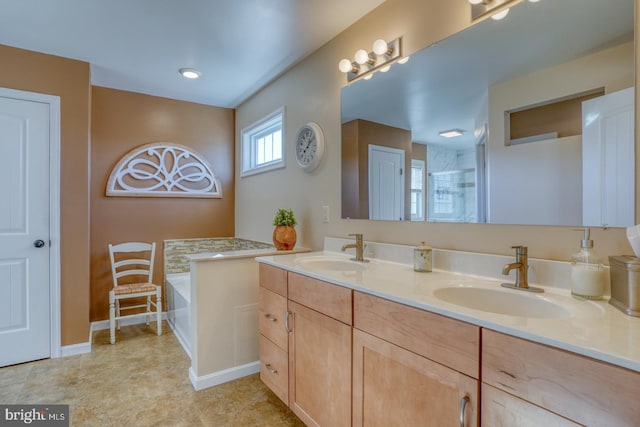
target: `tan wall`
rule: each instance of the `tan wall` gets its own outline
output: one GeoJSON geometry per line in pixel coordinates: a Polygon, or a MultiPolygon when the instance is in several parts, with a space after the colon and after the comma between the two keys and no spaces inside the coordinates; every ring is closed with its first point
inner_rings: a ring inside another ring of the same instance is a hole
{"type": "Polygon", "coordinates": [[[61,100],[61,166],[60,226],[61,272],[61,345],[68,345],[87,341],[89,337],[89,195],[88,191],[89,171],[89,136],[90,71],[87,63],[0,45],[0,86],[15,89],[59,96],[61,100]]]}
{"type": "MultiPolygon", "coordinates": [[[[499,254],[512,254],[511,245],[528,245],[530,257],[567,260],[579,244],[575,231],[568,227],[397,222],[340,219],[341,187],[341,149],[340,90],[346,83],[346,76],[338,71],[337,64],[341,58],[351,57],[357,49],[370,46],[376,38],[392,39],[402,35],[405,54],[411,54],[470,25],[470,7],[466,0],[388,0],[240,106],[236,114],[236,132],[282,105],[286,106],[285,126],[287,167],[278,171],[238,180],[236,187],[236,232],[240,235],[261,240],[267,239],[271,232],[270,220],[279,206],[292,206],[300,220],[298,227],[299,245],[321,250],[324,236],[345,236],[349,233],[363,233],[367,240],[417,245],[422,239],[434,247],[499,254]],[[325,158],[313,173],[307,174],[296,167],[293,142],[297,129],[307,121],[316,121],[323,129],[326,142],[325,158]],[[328,205],[332,216],[329,223],[322,223],[322,205],[328,205]]],[[[593,229],[592,234],[601,255],[631,253],[624,229],[593,229]]],[[[636,43],[636,67],[639,63],[638,47],[636,43]]],[[[640,164],[640,150],[636,150],[637,164],[640,164]]],[[[640,135],[640,126],[636,126],[636,135],[640,135]]],[[[636,108],[636,117],[640,116],[640,108],[636,108]]],[[[640,196],[635,205],[640,206],[640,196]]]]}
{"type": "Polygon", "coordinates": [[[92,91],[91,214],[91,321],[108,319],[108,291],[112,285],[108,255],[108,244],[136,240],[157,242],[156,266],[154,273],[156,283],[161,283],[163,276],[162,242],[166,239],[212,237],[232,237],[234,233],[234,180],[233,169],[234,147],[234,110],[180,101],[94,86],[92,91]],[[190,147],[206,159],[221,182],[223,199],[105,197],[106,182],[112,169],[120,159],[132,149],[149,142],[174,142],[190,147]]]}

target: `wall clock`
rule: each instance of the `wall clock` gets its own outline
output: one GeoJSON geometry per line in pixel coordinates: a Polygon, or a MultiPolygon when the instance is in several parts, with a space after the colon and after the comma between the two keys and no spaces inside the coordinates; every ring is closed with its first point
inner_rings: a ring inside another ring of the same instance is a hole
{"type": "Polygon", "coordinates": [[[306,172],[310,172],[318,166],[322,158],[324,151],[324,138],[322,130],[319,125],[313,122],[309,122],[301,127],[297,133],[296,142],[296,157],[298,165],[306,172]]]}

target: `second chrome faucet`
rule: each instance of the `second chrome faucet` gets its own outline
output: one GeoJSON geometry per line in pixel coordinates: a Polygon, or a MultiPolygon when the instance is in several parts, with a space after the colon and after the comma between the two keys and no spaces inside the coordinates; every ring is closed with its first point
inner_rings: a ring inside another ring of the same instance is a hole
{"type": "Polygon", "coordinates": [[[515,283],[502,283],[501,286],[509,288],[539,293],[545,291],[541,288],[529,286],[528,281],[528,248],[525,246],[512,246],[512,249],[516,249],[516,261],[505,265],[502,272],[503,275],[508,275],[511,270],[516,270],[516,279],[515,283]]]}

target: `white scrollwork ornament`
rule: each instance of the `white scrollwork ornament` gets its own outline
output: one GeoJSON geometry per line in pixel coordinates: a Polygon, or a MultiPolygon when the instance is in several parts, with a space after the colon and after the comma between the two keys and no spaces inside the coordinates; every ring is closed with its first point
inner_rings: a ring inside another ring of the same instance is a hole
{"type": "Polygon", "coordinates": [[[172,143],[163,142],[147,144],[131,151],[124,156],[113,169],[108,180],[106,196],[157,197],[198,197],[219,198],[223,197],[220,183],[206,160],[188,147],[172,143]]]}

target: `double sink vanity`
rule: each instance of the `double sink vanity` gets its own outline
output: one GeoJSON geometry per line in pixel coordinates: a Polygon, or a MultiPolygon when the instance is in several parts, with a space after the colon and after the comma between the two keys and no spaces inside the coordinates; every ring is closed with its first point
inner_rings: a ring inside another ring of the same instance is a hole
{"type": "Polygon", "coordinates": [[[640,411],[635,401],[640,391],[640,319],[625,315],[604,301],[587,301],[574,298],[562,286],[565,263],[531,260],[531,281],[544,287],[542,294],[502,288],[500,283],[513,281],[513,277],[490,276],[481,270],[513,261],[507,257],[434,250],[434,272],[416,273],[408,262],[411,248],[371,243],[373,255],[368,262],[355,262],[328,239],[322,252],[256,258],[260,263],[260,342],[261,378],[307,425],[334,426],[364,425],[477,426],[633,426],[640,420],[640,411]],[[541,280],[550,277],[551,287],[541,280]],[[474,274],[472,266],[482,266],[474,274]]]}

